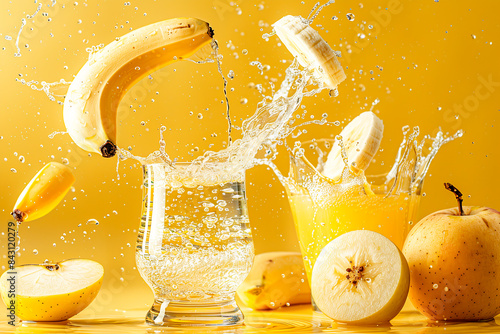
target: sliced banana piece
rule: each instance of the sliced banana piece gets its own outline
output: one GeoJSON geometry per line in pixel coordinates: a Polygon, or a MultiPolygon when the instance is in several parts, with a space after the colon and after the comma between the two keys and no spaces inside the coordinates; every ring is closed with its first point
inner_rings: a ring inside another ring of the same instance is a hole
{"type": "Polygon", "coordinates": [[[346,76],[335,52],[319,34],[319,33],[310,26],[307,20],[299,16],[293,16],[289,15],[282,18],[272,25],[277,35],[287,48],[298,61],[301,66],[311,69],[316,77],[321,78],[325,86],[331,89],[335,89],[341,82],[345,80],[346,76]]]}
{"type": "MultiPolygon", "coordinates": [[[[340,134],[348,160],[349,164],[353,164],[357,169],[366,170],[374,156],[378,150],[382,139],[384,127],[382,120],[376,116],[372,111],[362,113],[354,119],[344,128],[340,134]]],[[[342,150],[338,141],[335,141],[332,148],[329,153],[325,164],[323,168],[322,174],[327,177],[332,179],[336,179],[340,177],[345,167],[346,167],[342,156],[342,150]]]]}
{"type": "Polygon", "coordinates": [[[313,268],[311,283],[313,298],[316,304],[323,313],[338,322],[356,324],[374,324],[388,322],[397,315],[402,308],[408,295],[410,275],[408,265],[405,258],[401,252],[389,239],[378,233],[366,230],[359,230],[346,233],[330,242],[321,252],[313,268]]]}

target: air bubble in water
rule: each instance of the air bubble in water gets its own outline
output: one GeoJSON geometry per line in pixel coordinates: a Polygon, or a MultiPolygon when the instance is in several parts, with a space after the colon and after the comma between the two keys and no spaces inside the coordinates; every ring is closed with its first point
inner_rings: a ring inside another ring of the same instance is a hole
{"type": "Polygon", "coordinates": [[[240,103],[242,104],[246,104],[248,101],[248,99],[246,98],[241,98],[240,103]]]}
{"type": "Polygon", "coordinates": [[[38,255],[38,250],[37,249],[33,249],[33,253],[34,255],[38,255]]]}
{"type": "Polygon", "coordinates": [[[25,162],[25,160],[24,156],[20,156],[19,159],[20,162],[23,163],[25,162]]]}
{"type": "Polygon", "coordinates": [[[202,113],[200,113],[197,115],[198,119],[203,119],[203,117],[202,113]]]}
{"type": "Polygon", "coordinates": [[[228,73],[228,78],[233,79],[234,79],[235,75],[233,70],[230,70],[228,73]]]}
{"type": "Polygon", "coordinates": [[[438,288],[438,284],[433,284],[433,289],[437,289],[438,288]]]}
{"type": "Polygon", "coordinates": [[[346,15],[348,20],[350,21],[354,21],[355,17],[355,15],[351,13],[349,13],[346,15]]]}
{"type": "Polygon", "coordinates": [[[10,172],[17,173],[17,170],[14,168],[9,169],[12,171],[10,172]]]}

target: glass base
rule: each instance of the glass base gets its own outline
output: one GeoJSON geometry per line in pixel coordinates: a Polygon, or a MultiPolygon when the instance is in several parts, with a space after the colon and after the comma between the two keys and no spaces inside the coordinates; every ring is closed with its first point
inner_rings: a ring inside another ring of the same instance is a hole
{"type": "Polygon", "coordinates": [[[243,315],[239,308],[234,300],[226,302],[205,304],[193,302],[172,302],[156,300],[146,316],[146,323],[150,325],[172,327],[199,327],[222,326],[235,326],[243,324],[243,315]]]}

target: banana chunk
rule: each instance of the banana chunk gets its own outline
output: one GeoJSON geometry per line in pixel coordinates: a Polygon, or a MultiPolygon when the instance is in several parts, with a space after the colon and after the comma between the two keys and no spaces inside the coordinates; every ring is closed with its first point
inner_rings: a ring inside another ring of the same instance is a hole
{"type": "Polygon", "coordinates": [[[253,267],[246,279],[237,289],[237,294],[239,298],[245,306],[258,310],[277,309],[285,305],[310,303],[311,299],[311,291],[309,287],[301,254],[294,252],[269,252],[255,256],[253,267]]]}
{"type": "Polygon", "coordinates": [[[35,220],[45,215],[55,208],[64,197],[71,187],[75,180],[75,178],[69,167],[57,162],[50,162],[39,171],[26,186],[20,195],[13,209],[12,214],[15,220],[19,222],[23,222],[35,220]]]}
{"type": "Polygon", "coordinates": [[[323,313],[338,322],[356,324],[374,324],[388,322],[397,315],[404,305],[408,294],[410,277],[407,261],[399,249],[389,239],[378,233],[366,230],[358,230],[343,234],[329,243],[321,252],[313,268],[311,283],[313,297],[316,304],[323,313]]]}
{"type": "Polygon", "coordinates": [[[144,77],[162,67],[179,60],[191,58],[205,59],[212,54],[213,31],[207,22],[192,18],[175,18],[152,24],[133,31],[119,38],[94,54],[90,58],[77,75],[70,86],[65,99],[63,112],[65,125],[73,141],[81,148],[87,151],[99,153],[104,157],[113,157],[116,153],[116,123],[117,109],[120,101],[129,88],[144,77]]]}
{"type": "MultiPolygon", "coordinates": [[[[354,119],[344,128],[340,134],[349,163],[362,170],[366,170],[374,156],[378,151],[383,134],[384,126],[382,120],[376,116],[372,111],[362,113],[354,119]]],[[[338,142],[336,141],[329,153],[323,169],[322,174],[327,177],[332,179],[336,179],[340,177],[343,171],[346,166],[342,157],[342,150],[338,142]]]]}
{"type": "Polygon", "coordinates": [[[334,89],[343,81],[347,78],[335,52],[319,34],[316,30],[311,27],[306,20],[299,16],[295,16],[287,15],[273,24],[274,29],[277,35],[294,57],[296,57],[300,65],[306,68],[311,69],[317,78],[321,78],[324,84],[327,88],[334,89]]]}

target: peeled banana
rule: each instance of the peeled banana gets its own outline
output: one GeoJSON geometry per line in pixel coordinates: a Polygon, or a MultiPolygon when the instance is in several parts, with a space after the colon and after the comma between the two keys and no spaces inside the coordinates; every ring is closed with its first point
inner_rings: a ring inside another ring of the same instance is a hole
{"type": "Polygon", "coordinates": [[[287,15],[272,25],[277,35],[294,57],[296,57],[300,65],[313,71],[314,75],[322,80],[326,88],[334,89],[343,81],[347,78],[335,52],[319,34],[316,30],[312,28],[307,20],[299,16],[295,16],[287,15]]]}
{"type": "Polygon", "coordinates": [[[26,186],[20,195],[13,209],[12,214],[15,220],[19,222],[31,221],[39,218],[45,215],[55,208],[64,197],[71,187],[75,180],[75,178],[69,167],[57,162],[50,162],[39,171],[26,186]]]}
{"type": "Polygon", "coordinates": [[[64,121],[68,132],[75,143],[84,150],[98,153],[105,157],[113,157],[116,153],[116,123],[117,109],[120,101],[129,88],[145,76],[166,65],[176,61],[193,57],[205,58],[212,54],[213,32],[208,23],[194,18],[174,18],[149,25],[131,32],[117,39],[96,53],[92,55],[76,76],[69,88],[64,103],[64,121]]]}
{"type": "MultiPolygon", "coordinates": [[[[342,141],[349,164],[354,165],[357,169],[364,170],[368,167],[371,161],[378,150],[382,139],[384,127],[382,120],[376,116],[372,111],[362,113],[350,122],[341,132],[342,141]]],[[[342,148],[337,140],[333,145],[329,153],[321,174],[335,180],[340,177],[345,167],[345,163],[342,156],[342,148]]]]}
{"type": "Polygon", "coordinates": [[[279,308],[285,305],[302,304],[311,302],[311,294],[301,254],[293,252],[271,252],[256,255],[252,269],[247,277],[237,290],[237,294],[242,303],[246,306],[256,310],[275,309],[279,308]]]}

